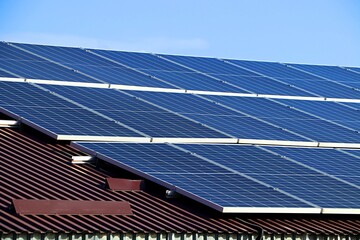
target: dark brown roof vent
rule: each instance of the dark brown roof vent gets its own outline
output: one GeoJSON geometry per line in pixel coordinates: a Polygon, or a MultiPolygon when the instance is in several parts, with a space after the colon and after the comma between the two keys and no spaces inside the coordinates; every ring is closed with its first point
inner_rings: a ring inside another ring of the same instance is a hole
{"type": "Polygon", "coordinates": [[[117,191],[133,191],[142,190],[143,188],[144,183],[143,180],[133,180],[118,178],[106,178],[107,184],[110,190],[117,191]]]}
{"type": "Polygon", "coordinates": [[[123,201],[93,201],[71,200],[33,200],[13,199],[13,203],[16,213],[22,215],[132,215],[131,207],[129,202],[123,201]]]}

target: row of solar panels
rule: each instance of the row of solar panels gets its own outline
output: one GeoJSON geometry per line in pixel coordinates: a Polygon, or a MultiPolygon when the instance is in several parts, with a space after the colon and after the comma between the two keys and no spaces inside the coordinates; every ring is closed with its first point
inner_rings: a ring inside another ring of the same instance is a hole
{"type": "Polygon", "coordinates": [[[237,145],[178,144],[132,143],[108,143],[80,142],[71,144],[77,148],[90,154],[166,187],[198,201],[222,212],[241,213],[318,213],[329,214],[337,213],[360,214],[360,167],[358,163],[360,159],[360,150],[344,150],[313,148],[269,147],[237,145]]]}
{"type": "MultiPolygon", "coordinates": [[[[120,136],[122,140],[135,138],[139,143],[146,136],[196,138],[231,139],[233,133],[262,140],[266,139],[305,140],[300,134],[324,135],[330,139],[341,136],[347,140],[353,136],[349,132],[340,132],[346,127],[335,125],[357,118],[359,112],[343,104],[327,102],[284,100],[273,101],[257,98],[213,96],[206,97],[186,94],[126,91],[121,92],[113,89],[105,89],[42,85],[28,83],[0,82],[0,103],[3,111],[8,114],[56,135],[61,134],[79,139],[92,135],[96,137],[116,137],[120,136]],[[271,121],[281,121],[285,126],[298,128],[299,134],[274,126],[271,121]],[[319,121],[339,128],[320,127],[319,121]],[[332,120],[322,120],[317,113],[332,120]],[[297,108],[288,107],[289,102],[297,108]]],[[[359,213],[360,189],[359,163],[360,151],[313,148],[298,148],[247,146],[235,144],[231,145],[130,143],[79,143],[72,144],[82,150],[194,199],[223,212],[324,213],[359,213]]]]}
{"type": "Polygon", "coordinates": [[[45,129],[47,133],[58,139],[69,140],[119,140],[156,141],[156,138],[166,138],[161,141],[169,141],[169,138],[179,138],[200,142],[254,143],[338,147],[360,147],[360,103],[341,103],[321,101],[307,101],[293,100],[237,97],[229,96],[219,96],[137,91],[122,91],[111,89],[75,87],[67,86],[39,85],[23,82],[0,82],[0,106],[3,112],[30,124],[45,129]]]}
{"type": "Polygon", "coordinates": [[[78,48],[72,48],[45,46],[2,42],[0,46],[0,77],[20,77],[24,78],[97,83],[107,83],[140,86],[183,89],[228,92],[304,96],[320,96],[324,97],[360,99],[360,68],[344,68],[332,66],[322,66],[261,62],[178,56],[98,50],[86,50],[78,48]]]}

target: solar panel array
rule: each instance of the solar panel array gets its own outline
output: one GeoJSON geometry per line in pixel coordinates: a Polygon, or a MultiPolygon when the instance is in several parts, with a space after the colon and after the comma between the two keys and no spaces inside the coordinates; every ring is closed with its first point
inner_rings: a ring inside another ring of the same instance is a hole
{"type": "Polygon", "coordinates": [[[275,63],[141,53],[47,46],[0,42],[0,111],[59,140],[102,141],[107,142],[77,142],[73,145],[102,159],[203,203],[222,212],[314,213],[360,213],[360,177],[359,172],[360,144],[360,69],[356,68],[275,63]],[[350,147],[355,149],[335,149],[322,147],[350,147]],[[262,145],[243,145],[241,143],[262,145]]]}

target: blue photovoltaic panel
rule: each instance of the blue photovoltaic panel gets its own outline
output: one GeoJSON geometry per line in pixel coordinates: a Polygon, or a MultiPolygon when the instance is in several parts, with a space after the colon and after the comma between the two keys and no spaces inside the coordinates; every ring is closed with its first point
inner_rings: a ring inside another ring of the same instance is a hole
{"type": "Polygon", "coordinates": [[[80,65],[73,65],[72,67],[85,74],[87,74],[100,80],[107,83],[113,84],[128,85],[150,87],[173,88],[177,88],[172,85],[155,79],[150,76],[145,75],[124,67],[110,67],[102,66],[80,65]]]}
{"type": "Polygon", "coordinates": [[[50,93],[37,88],[30,84],[26,83],[0,82],[0,106],[8,113],[12,113],[37,125],[57,135],[78,135],[89,136],[87,135],[102,136],[142,137],[138,134],[113,122],[64,100],[50,93]]]}
{"type": "Polygon", "coordinates": [[[229,134],[237,138],[246,139],[254,139],[273,140],[296,141],[312,141],[304,137],[299,136],[284,130],[282,128],[273,126],[250,117],[238,116],[224,116],[210,115],[188,114],[182,114],[201,123],[229,134]]]}
{"type": "Polygon", "coordinates": [[[154,55],[147,53],[126,52],[118,51],[108,51],[91,49],[91,51],[100,55],[106,57],[115,61],[126,65],[133,68],[140,70],[154,70],[171,71],[184,72],[188,72],[189,70],[185,68],[172,63],[168,61],[162,59],[154,55]]]}
{"type": "Polygon", "coordinates": [[[0,60],[0,68],[8,71],[14,74],[21,76],[22,78],[51,80],[66,81],[89,82],[99,82],[92,79],[60,66],[50,62],[44,61],[24,61],[4,60],[0,60]]]}
{"type": "Polygon", "coordinates": [[[351,88],[352,87],[343,86],[334,82],[332,82],[325,80],[313,81],[315,80],[300,80],[286,79],[282,79],[282,81],[292,85],[314,93],[318,95],[319,96],[327,97],[342,98],[355,98],[359,99],[360,97],[360,91],[357,91],[351,88]]]}
{"type": "Polygon", "coordinates": [[[302,90],[296,88],[289,84],[279,82],[275,80],[268,78],[259,76],[255,77],[247,76],[231,75],[227,75],[209,74],[212,76],[224,81],[242,88],[247,90],[253,93],[264,94],[282,95],[299,96],[315,96],[302,90]]]}
{"type": "Polygon", "coordinates": [[[283,100],[279,99],[278,101],[287,105],[315,115],[320,117],[348,127],[360,131],[360,112],[355,109],[344,106],[341,102],[341,104],[333,102],[325,101],[310,101],[288,100],[283,100]]]}
{"type": "Polygon", "coordinates": [[[157,80],[145,75],[124,67],[123,66],[93,54],[79,48],[61,47],[48,46],[24,44],[14,44],[20,47],[56,62],[65,65],[83,73],[89,75],[107,83],[129,85],[142,86],[157,87],[174,88],[173,86],[157,80]]]}
{"type": "Polygon", "coordinates": [[[256,175],[257,179],[272,185],[291,194],[296,195],[302,198],[318,205],[324,208],[359,208],[360,204],[360,193],[359,189],[355,187],[324,175],[274,175],[269,174],[265,175],[256,175]]]}
{"type": "Polygon", "coordinates": [[[302,79],[315,80],[320,79],[320,78],[303,72],[289,67],[285,65],[279,63],[271,62],[246,61],[238,60],[227,60],[227,61],[254,71],[267,76],[279,79],[287,78],[290,79],[302,79]]]}
{"type": "Polygon", "coordinates": [[[360,82],[360,74],[355,73],[339,67],[333,66],[323,66],[315,65],[295,64],[288,64],[294,67],[325,78],[339,82],[342,82],[346,84],[346,82],[360,82]]]}
{"type": "Polygon", "coordinates": [[[96,81],[65,68],[36,56],[11,46],[4,43],[0,43],[0,68],[1,68],[10,72],[18,75],[24,78],[42,79],[53,80],[75,81],[84,82],[98,82],[96,81]]]}
{"type": "Polygon", "coordinates": [[[76,143],[79,145],[88,149],[93,153],[95,152],[105,159],[112,162],[115,161],[117,165],[121,167],[136,173],[141,172],[143,176],[151,179],[155,178],[163,184],[171,185],[179,189],[201,198],[207,202],[226,207],[311,207],[311,206],[297,200],[279,192],[237,174],[235,174],[223,168],[185,152],[164,144],[152,144],[96,143],[76,143]]]}
{"type": "Polygon", "coordinates": [[[220,60],[214,58],[194,57],[183,56],[167,55],[160,55],[167,59],[171,60],[175,62],[186,66],[201,72],[204,73],[211,74],[209,73],[218,74],[231,75],[252,76],[260,76],[260,75],[226,63],[220,60]]]}
{"type": "MultiPolygon", "coordinates": [[[[360,200],[360,191],[356,188],[350,185],[337,180],[328,176],[324,176],[320,173],[301,165],[275,155],[253,146],[225,145],[188,145],[184,144],[179,146],[201,156],[227,167],[250,176],[261,181],[271,185],[273,187],[278,188],[322,207],[326,207],[339,208],[343,207],[348,208],[355,208],[359,206],[360,200]]],[[[285,150],[283,155],[288,156],[285,150]]]]}
{"type": "Polygon", "coordinates": [[[189,94],[169,93],[157,92],[135,91],[125,91],[135,96],[148,101],[156,104],[172,111],[182,114],[190,114],[213,115],[241,115],[236,112],[229,109],[225,108],[210,101],[205,100],[195,95],[189,94]]]}
{"type": "Polygon", "coordinates": [[[220,130],[237,138],[254,139],[264,139],[302,141],[306,139],[285,131],[281,129],[257,120],[238,112],[233,111],[195,96],[186,94],[166,93],[144,92],[137,92],[131,91],[131,94],[163,107],[177,113],[181,114],[213,128],[220,130]]]}
{"type": "Polygon", "coordinates": [[[67,66],[79,65],[96,66],[119,67],[119,65],[90,53],[89,53],[84,50],[79,48],[50,46],[40,45],[26,44],[12,43],[15,45],[31,52],[47,58],[59,63],[63,64],[67,66]]]}
{"type": "Polygon", "coordinates": [[[152,175],[164,182],[170,183],[180,189],[197,196],[208,201],[224,207],[247,207],[251,208],[262,207],[270,208],[272,207],[295,208],[309,208],[311,206],[265,186],[246,178],[236,174],[212,174],[200,175],[163,174],[154,174],[152,175]]]}
{"type": "Polygon", "coordinates": [[[349,69],[356,72],[356,73],[360,73],[360,68],[350,67],[346,67],[346,69],[349,69]]]}
{"type": "Polygon", "coordinates": [[[255,146],[233,145],[198,144],[179,144],[178,146],[190,152],[206,158],[244,174],[260,175],[267,174],[281,174],[288,175],[311,174],[318,174],[312,170],[273,154],[255,146]]]}
{"type": "MultiPolygon", "coordinates": [[[[354,142],[356,143],[360,141],[360,134],[354,131],[352,131],[346,128],[321,119],[315,116],[309,115],[269,100],[260,98],[248,98],[224,96],[205,96],[209,99],[245,113],[280,127],[302,135],[316,141],[333,142],[354,142]]],[[[309,101],[295,101],[298,102],[307,102],[312,103],[309,101]]],[[[331,107],[327,112],[331,113],[331,107]]],[[[331,104],[328,105],[330,108],[331,104]]]]}
{"type": "Polygon", "coordinates": [[[0,42],[0,59],[3,60],[25,61],[43,61],[42,59],[33,55],[18,49],[7,44],[2,42],[0,42]]]}
{"type": "Polygon", "coordinates": [[[343,153],[343,150],[341,151],[334,149],[315,148],[275,147],[264,147],[267,149],[280,155],[291,159],[326,173],[348,181],[355,184],[360,185],[350,179],[360,177],[360,168],[359,164],[360,158],[360,150],[348,150],[344,151],[358,156],[359,158],[354,157],[343,153]]]}
{"type": "Polygon", "coordinates": [[[198,73],[194,72],[181,72],[167,71],[163,71],[143,70],[147,73],[151,75],[166,81],[167,82],[188,90],[199,90],[208,91],[231,92],[247,93],[251,92],[240,88],[235,87],[218,80],[214,79],[203,74],[198,73]]]}
{"type": "Polygon", "coordinates": [[[205,95],[203,96],[217,103],[222,104],[231,108],[242,112],[259,118],[263,118],[292,119],[316,119],[313,117],[272,101],[264,98],[241,97],[227,96],[217,96],[205,95]]]}
{"type": "Polygon", "coordinates": [[[7,72],[0,69],[0,77],[8,77],[15,78],[18,77],[7,72]]]}
{"type": "Polygon", "coordinates": [[[170,112],[149,104],[134,97],[129,96],[113,89],[105,89],[87,88],[75,87],[53,86],[47,86],[46,88],[70,99],[76,102],[80,103],[89,108],[97,111],[116,120],[153,137],[161,137],[206,138],[223,138],[227,136],[200,124],[170,112]]]}

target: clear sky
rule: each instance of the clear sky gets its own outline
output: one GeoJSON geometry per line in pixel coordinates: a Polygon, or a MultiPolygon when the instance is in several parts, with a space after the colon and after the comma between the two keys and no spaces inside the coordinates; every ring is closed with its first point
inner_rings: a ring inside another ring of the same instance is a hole
{"type": "Polygon", "coordinates": [[[360,0],[198,0],[0,0],[0,39],[6,41],[46,44],[50,45],[73,46],[147,52],[257,60],[354,66],[360,66],[360,0]]]}

